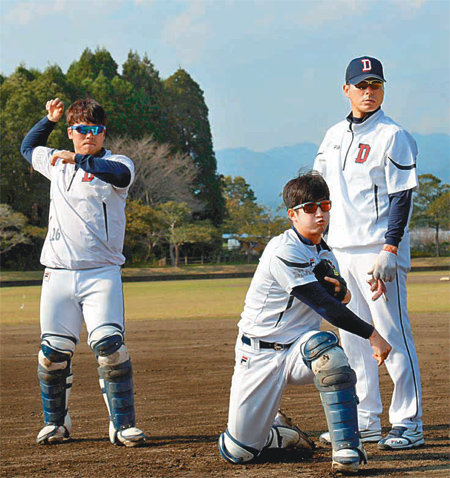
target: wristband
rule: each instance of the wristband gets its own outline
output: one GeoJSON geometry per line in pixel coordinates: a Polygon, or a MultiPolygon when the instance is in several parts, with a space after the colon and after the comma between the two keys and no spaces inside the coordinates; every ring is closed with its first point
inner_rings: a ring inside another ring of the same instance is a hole
{"type": "Polygon", "coordinates": [[[385,244],[382,248],[382,250],[392,253],[396,255],[397,255],[398,248],[394,246],[387,244],[385,244]]]}

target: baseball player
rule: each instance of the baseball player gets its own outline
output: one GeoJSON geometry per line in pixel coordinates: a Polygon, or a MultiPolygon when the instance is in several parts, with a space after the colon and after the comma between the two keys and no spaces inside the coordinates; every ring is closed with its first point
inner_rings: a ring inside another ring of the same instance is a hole
{"type": "Polygon", "coordinates": [[[219,439],[219,450],[224,459],[235,464],[247,463],[268,448],[313,447],[312,441],[279,410],[282,395],[287,384],[306,384],[314,382],[320,393],[333,446],[332,466],[336,471],[355,472],[368,459],[358,433],[355,386],[355,375],[334,333],[320,331],[321,316],[331,323],[367,340],[374,352],[373,363],[381,365],[389,353],[390,346],[369,323],[360,319],[344,305],[351,297],[337,271],[335,258],[321,236],[328,224],[330,205],[328,185],[318,173],[307,173],[288,182],[283,190],[283,198],[293,227],[270,241],[264,251],[246,296],[244,310],[238,325],[239,330],[235,351],[235,366],[230,395],[228,426],[219,439]]]}
{"type": "Polygon", "coordinates": [[[124,308],[121,277],[121,267],[125,259],[122,253],[125,228],[125,200],[134,176],[133,162],[127,157],[113,154],[103,148],[106,130],[104,109],[92,99],[78,100],[66,112],[68,137],[73,141],[74,152],[45,147],[48,137],[63,114],[65,104],[57,98],[46,102],[48,115],[39,121],[28,133],[22,142],[21,153],[34,169],[50,180],[50,205],[48,230],[41,256],[41,262],[45,267],[42,288],[40,311],[41,331],[41,347],[38,357],[38,375],[41,391],[45,425],[37,436],[37,443],[46,444],[59,443],[70,438],[71,422],[67,406],[72,383],[71,359],[80,337],[83,319],[86,324],[89,344],[97,359],[100,385],[110,415],[109,434],[111,442],[129,447],[142,444],[145,440],[143,432],[135,426],[132,368],[128,352],[124,342],[124,308]]]}
{"type": "MultiPolygon", "coordinates": [[[[344,331],[341,332],[342,345],[357,376],[358,419],[362,441],[375,441],[383,449],[405,449],[423,444],[420,372],[407,311],[406,290],[407,274],[410,268],[410,246],[407,228],[412,208],[412,192],[418,185],[416,166],[417,146],[410,134],[383,113],[381,106],[383,101],[385,80],[381,62],[375,58],[365,56],[351,60],[347,68],[343,92],[350,101],[351,111],[347,118],[328,130],[317,154],[314,169],[321,172],[330,186],[333,207],[327,241],[333,249],[343,275],[353,294],[348,308],[374,325],[392,346],[393,350],[386,362],[387,369],[394,384],[394,389],[389,414],[392,430],[382,439],[380,417],[382,406],[379,389],[378,370],[371,357],[371,351],[366,341],[344,331]]],[[[326,433],[321,440],[330,440],[326,433]]]]}

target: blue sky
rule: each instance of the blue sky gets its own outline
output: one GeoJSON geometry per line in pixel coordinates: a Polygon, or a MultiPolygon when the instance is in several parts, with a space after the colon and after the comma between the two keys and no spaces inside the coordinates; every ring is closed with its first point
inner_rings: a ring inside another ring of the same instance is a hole
{"type": "Polygon", "coordinates": [[[450,1],[444,0],[97,0],[0,0],[0,71],[5,75],[11,74],[19,63],[42,70],[50,64],[59,64],[64,72],[85,48],[105,47],[120,66],[131,49],[149,57],[164,79],[181,66],[188,71],[204,91],[209,110],[215,149],[246,147],[257,151],[307,141],[319,143],[326,129],[349,113],[348,103],[342,92],[344,73],[349,59],[363,55],[371,55],[383,60],[387,82],[384,110],[410,131],[425,134],[450,132],[450,32],[450,1]]]}

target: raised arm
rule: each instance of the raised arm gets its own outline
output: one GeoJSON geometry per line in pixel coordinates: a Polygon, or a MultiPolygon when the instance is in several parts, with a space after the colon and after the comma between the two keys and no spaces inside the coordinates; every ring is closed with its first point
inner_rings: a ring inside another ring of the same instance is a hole
{"type": "Polygon", "coordinates": [[[27,134],[21,144],[21,155],[31,164],[32,162],[32,153],[34,148],[38,146],[46,146],[47,141],[50,134],[61,117],[64,111],[64,103],[58,98],[50,100],[46,103],[47,116],[43,118],[35,124],[27,134]]]}

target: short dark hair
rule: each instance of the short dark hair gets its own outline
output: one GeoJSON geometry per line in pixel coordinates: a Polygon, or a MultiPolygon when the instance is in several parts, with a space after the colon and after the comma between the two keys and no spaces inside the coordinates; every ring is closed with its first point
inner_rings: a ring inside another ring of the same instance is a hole
{"type": "Polygon", "coordinates": [[[284,187],[283,192],[283,200],[287,209],[295,207],[297,205],[312,201],[317,201],[323,199],[329,199],[330,195],[328,186],[321,174],[316,171],[311,171],[290,180],[284,187]]]}
{"type": "Polygon", "coordinates": [[[104,125],[106,124],[106,113],[100,104],[96,100],[89,98],[77,100],[66,110],[66,118],[68,126],[83,122],[104,125]]]}

